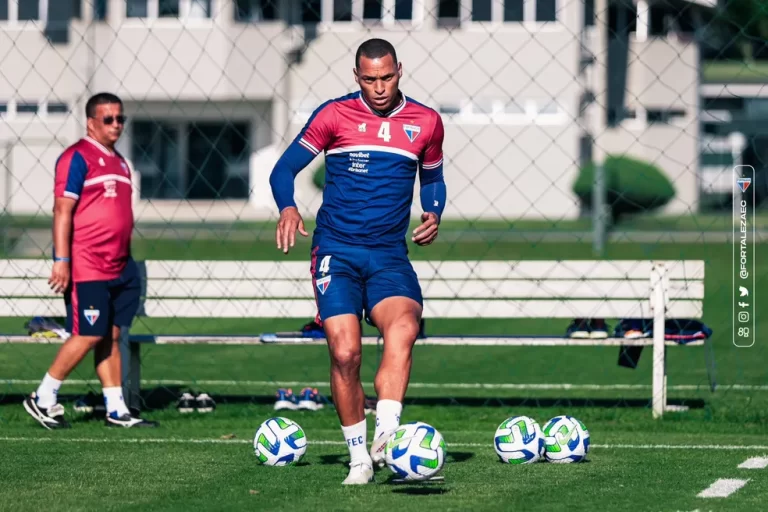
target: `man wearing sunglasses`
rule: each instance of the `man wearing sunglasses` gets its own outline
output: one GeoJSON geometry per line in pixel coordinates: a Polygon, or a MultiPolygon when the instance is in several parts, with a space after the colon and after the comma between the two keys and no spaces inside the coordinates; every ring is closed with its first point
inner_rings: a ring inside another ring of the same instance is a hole
{"type": "Polygon", "coordinates": [[[105,425],[121,427],[151,427],[157,424],[131,415],[122,397],[121,362],[119,344],[121,327],[130,327],[139,305],[141,284],[136,264],[131,257],[130,248],[133,225],[131,171],[126,161],[114,148],[122,133],[125,121],[121,99],[111,93],[98,93],[86,103],[87,135],[65,150],[55,163],[53,238],[54,261],[49,284],[56,293],[63,293],[67,312],[66,329],[71,335],[62,346],[37,390],[24,401],[25,410],[44,427],[50,430],[70,427],[64,417],[64,407],[56,401],[61,383],[93,348],[95,368],[102,385],[106,408],[105,425]]]}

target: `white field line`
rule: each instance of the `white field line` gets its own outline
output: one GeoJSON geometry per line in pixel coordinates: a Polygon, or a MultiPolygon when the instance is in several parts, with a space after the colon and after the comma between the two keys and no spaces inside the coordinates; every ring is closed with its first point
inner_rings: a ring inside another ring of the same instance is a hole
{"type": "MultiPolygon", "coordinates": [[[[433,383],[411,382],[408,387],[412,389],[491,389],[546,390],[642,390],[651,389],[651,385],[645,384],[585,384],[563,383],[433,383]]],[[[175,380],[165,379],[155,380],[149,379],[140,381],[142,385],[177,386],[232,386],[255,387],[310,387],[329,388],[329,381],[283,381],[219,380],[175,380]]],[[[718,384],[718,391],[768,391],[768,385],[734,385],[718,384]]],[[[667,385],[668,390],[678,391],[705,390],[710,386],[704,384],[667,385]]],[[[41,381],[32,379],[0,379],[0,385],[37,385],[41,381]]],[[[101,385],[97,379],[83,380],[71,379],[65,381],[65,385],[101,385]]],[[[373,383],[362,383],[368,387],[372,387],[373,383]]]]}
{"type": "MultiPolygon", "coordinates": [[[[125,444],[253,444],[251,439],[195,439],[173,438],[67,438],[45,437],[6,437],[0,437],[0,442],[36,443],[41,442],[81,443],[104,444],[112,443],[125,444]]],[[[764,450],[768,449],[768,445],[685,445],[645,444],[592,444],[589,448],[608,449],[668,450],[764,450]]],[[[449,447],[466,448],[492,448],[492,443],[457,443],[447,443],[449,447]]],[[[308,445],[347,446],[344,441],[330,440],[313,440],[309,439],[308,445]]]]}
{"type": "Polygon", "coordinates": [[[738,468],[745,469],[763,469],[768,467],[768,457],[764,456],[762,457],[752,457],[746,460],[738,466],[738,468]]]}
{"type": "Polygon", "coordinates": [[[729,496],[746,485],[749,480],[747,479],[718,479],[707,488],[699,493],[696,497],[705,498],[725,498],[729,496]]]}

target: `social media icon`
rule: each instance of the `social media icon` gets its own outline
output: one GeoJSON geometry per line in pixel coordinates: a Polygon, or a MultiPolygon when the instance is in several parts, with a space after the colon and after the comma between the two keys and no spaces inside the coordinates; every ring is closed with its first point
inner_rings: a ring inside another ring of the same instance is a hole
{"type": "Polygon", "coordinates": [[[748,290],[745,287],[741,286],[739,288],[740,295],[741,297],[748,296],[749,294],[748,290]]]}
{"type": "Polygon", "coordinates": [[[743,308],[745,307],[749,307],[749,303],[743,302],[739,302],[738,305],[743,308]]]}
{"type": "Polygon", "coordinates": [[[739,312],[738,315],[738,321],[744,323],[749,321],[749,313],[747,312],[739,312]]]}

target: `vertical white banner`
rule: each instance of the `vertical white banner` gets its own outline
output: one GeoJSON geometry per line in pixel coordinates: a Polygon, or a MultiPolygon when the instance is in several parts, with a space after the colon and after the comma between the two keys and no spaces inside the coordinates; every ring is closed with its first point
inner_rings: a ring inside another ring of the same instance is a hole
{"type": "Polygon", "coordinates": [[[733,167],[733,236],[732,243],[733,265],[732,273],[733,277],[733,344],[737,347],[746,348],[754,346],[756,333],[755,307],[757,290],[755,284],[755,188],[754,184],[755,172],[753,166],[743,165],[733,167]]]}

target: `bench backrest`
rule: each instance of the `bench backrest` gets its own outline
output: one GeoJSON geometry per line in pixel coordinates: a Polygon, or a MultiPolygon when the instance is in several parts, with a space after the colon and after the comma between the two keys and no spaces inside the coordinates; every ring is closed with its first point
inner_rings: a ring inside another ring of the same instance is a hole
{"type": "MultiPolygon", "coordinates": [[[[666,316],[673,318],[701,318],[703,311],[705,262],[697,260],[674,261],[626,260],[572,260],[568,261],[417,261],[413,263],[425,297],[425,317],[456,318],[570,318],[580,317],[621,318],[651,318],[651,276],[653,268],[663,266],[668,282],[666,292],[666,316]]],[[[140,262],[145,286],[144,300],[139,315],[152,317],[309,318],[315,315],[316,309],[308,262],[276,261],[227,261],[155,260],[140,262]]],[[[63,300],[52,292],[47,283],[51,266],[50,260],[17,259],[0,261],[0,300],[5,316],[64,316],[63,300]]]]}

